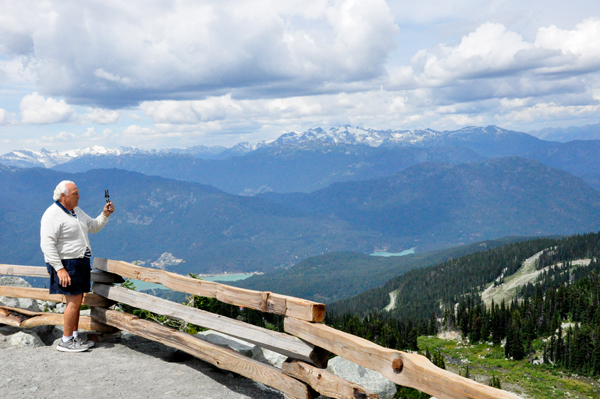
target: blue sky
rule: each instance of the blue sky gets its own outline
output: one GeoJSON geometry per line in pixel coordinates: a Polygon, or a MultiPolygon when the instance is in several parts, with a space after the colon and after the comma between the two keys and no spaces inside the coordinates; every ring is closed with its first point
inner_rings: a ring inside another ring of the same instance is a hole
{"type": "Polygon", "coordinates": [[[473,0],[453,1],[423,0],[418,2],[373,0],[233,1],[110,1],[7,1],[0,2],[0,154],[19,148],[64,150],[94,145],[113,147],[167,148],[197,145],[227,145],[273,139],[286,132],[349,124],[374,129],[430,128],[447,131],[470,125],[495,125],[520,131],[600,122],[600,2],[584,0],[562,1],[483,1],[473,0]]]}

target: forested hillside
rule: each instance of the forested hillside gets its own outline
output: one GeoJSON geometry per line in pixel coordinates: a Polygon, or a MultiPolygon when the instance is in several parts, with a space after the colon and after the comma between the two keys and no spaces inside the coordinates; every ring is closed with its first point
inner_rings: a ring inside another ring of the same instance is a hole
{"type": "Polygon", "coordinates": [[[550,168],[534,161],[513,157],[455,165],[440,163],[420,163],[390,177],[356,182],[335,183],[327,188],[307,194],[286,194],[266,193],[262,197],[312,215],[326,217],[332,220],[343,220],[397,237],[405,242],[404,249],[416,246],[425,251],[431,243],[454,245],[514,235],[537,236],[556,234],[566,235],[597,230],[600,226],[600,195],[581,180],[566,172],[550,168]]]}
{"type": "Polygon", "coordinates": [[[253,276],[245,280],[238,281],[231,284],[250,289],[275,292],[321,302],[328,303],[353,296],[382,285],[392,278],[399,276],[412,269],[425,267],[440,263],[452,258],[457,258],[470,253],[483,251],[513,242],[522,241],[526,239],[522,237],[509,237],[501,239],[459,246],[437,251],[390,257],[370,256],[353,252],[333,253],[312,257],[302,261],[291,268],[253,276]]]}
{"type": "Polygon", "coordinates": [[[289,266],[302,259],[329,251],[339,251],[353,248],[367,252],[381,244],[382,238],[377,234],[357,230],[347,222],[322,220],[257,198],[234,196],[209,186],[154,177],[121,170],[95,170],[80,174],[70,174],[46,169],[32,169],[0,170],[0,247],[3,263],[29,265],[44,264],[39,244],[39,225],[42,214],[53,203],[52,194],[57,183],[64,179],[73,180],[78,185],[81,195],[80,205],[85,212],[94,217],[100,213],[104,204],[104,190],[108,187],[116,209],[109,222],[101,232],[90,237],[94,256],[106,257],[119,260],[145,262],[146,266],[162,268],[180,273],[245,272],[272,270],[283,265],[289,266]],[[156,261],[165,253],[171,254],[170,263],[164,264],[156,261]],[[26,203],[26,213],[22,207],[26,203]]]}
{"type": "Polygon", "coordinates": [[[544,364],[558,366],[570,371],[587,375],[600,375],[600,232],[557,239],[539,239],[516,243],[450,260],[435,266],[413,270],[388,282],[385,286],[352,298],[329,305],[328,322],[338,328],[373,340],[383,345],[403,349],[416,349],[418,335],[431,335],[443,330],[457,330],[472,344],[489,342],[494,345],[503,344],[505,358],[518,360],[528,357],[544,364]],[[541,271],[537,280],[522,287],[517,297],[508,302],[494,303],[487,307],[481,300],[480,293],[491,284],[502,284],[503,279],[515,273],[527,258],[541,252],[535,267],[541,271]],[[388,312],[381,309],[388,303],[390,291],[397,294],[395,308],[388,312]]]}

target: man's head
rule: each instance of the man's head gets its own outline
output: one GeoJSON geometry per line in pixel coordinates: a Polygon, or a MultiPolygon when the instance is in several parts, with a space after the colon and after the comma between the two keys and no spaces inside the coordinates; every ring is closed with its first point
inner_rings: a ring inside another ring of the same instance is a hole
{"type": "Polygon", "coordinates": [[[54,194],[54,200],[58,201],[67,209],[71,211],[78,206],[79,197],[79,191],[76,185],[71,181],[66,180],[59,183],[55,189],[54,194]]]}

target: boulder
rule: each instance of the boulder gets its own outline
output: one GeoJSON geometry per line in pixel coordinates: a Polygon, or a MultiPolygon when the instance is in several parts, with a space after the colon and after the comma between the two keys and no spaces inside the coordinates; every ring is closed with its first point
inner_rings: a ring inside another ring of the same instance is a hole
{"type": "Polygon", "coordinates": [[[337,375],[342,378],[359,385],[370,391],[378,394],[380,399],[392,399],[396,392],[396,388],[395,384],[376,371],[372,371],[338,356],[328,361],[327,371],[337,375]]]}
{"type": "Polygon", "coordinates": [[[66,308],[66,304],[64,303],[57,303],[54,308],[53,311],[55,313],[64,313],[64,312],[66,308]]]}
{"type": "MultiPolygon", "coordinates": [[[[37,300],[32,299],[20,298],[15,298],[0,296],[0,302],[5,306],[16,307],[36,312],[40,311],[37,300]]],[[[32,286],[29,283],[23,279],[19,277],[7,276],[0,276],[0,286],[21,287],[28,288],[32,286]]]]}
{"type": "Polygon", "coordinates": [[[30,347],[38,347],[45,346],[41,339],[34,333],[27,333],[22,331],[14,334],[8,337],[7,341],[10,346],[21,348],[30,347]]]}
{"type": "Polygon", "coordinates": [[[269,365],[280,368],[287,357],[276,352],[258,346],[240,339],[216,331],[208,330],[196,334],[196,337],[220,346],[231,349],[238,353],[269,365]]]}
{"type": "Polygon", "coordinates": [[[241,354],[245,356],[251,357],[255,345],[219,332],[210,330],[200,332],[195,335],[196,337],[211,343],[234,350],[236,352],[241,354]]]}
{"type": "Polygon", "coordinates": [[[262,347],[255,346],[252,351],[252,358],[256,360],[273,366],[281,369],[283,363],[287,358],[286,356],[262,347]]]}

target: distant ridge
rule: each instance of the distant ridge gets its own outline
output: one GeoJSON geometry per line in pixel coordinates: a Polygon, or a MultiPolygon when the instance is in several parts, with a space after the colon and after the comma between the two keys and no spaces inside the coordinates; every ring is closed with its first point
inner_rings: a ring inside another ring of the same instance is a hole
{"type": "Polygon", "coordinates": [[[544,140],[548,140],[560,142],[566,142],[576,140],[600,140],[600,123],[596,124],[592,124],[583,126],[574,126],[563,128],[555,128],[549,127],[534,131],[530,131],[529,134],[544,140]]]}
{"type": "Polygon", "coordinates": [[[42,149],[38,151],[24,149],[12,151],[0,156],[0,162],[10,166],[25,167],[53,167],[82,157],[107,156],[117,156],[133,154],[185,154],[204,159],[224,159],[245,155],[256,150],[275,148],[314,143],[326,145],[357,145],[373,147],[413,147],[422,148],[438,146],[456,146],[474,149],[478,142],[489,148],[490,143],[495,147],[502,147],[510,143],[511,151],[487,149],[483,155],[490,156],[518,155],[515,151],[522,152],[537,144],[539,140],[527,134],[503,129],[496,126],[478,127],[472,126],[453,131],[437,131],[430,129],[418,130],[379,130],[348,126],[339,126],[326,130],[320,127],[301,132],[288,132],[274,140],[262,141],[255,145],[245,142],[239,143],[230,148],[219,146],[210,147],[201,145],[191,147],[155,150],[143,150],[133,147],[122,147],[115,149],[98,146],[64,151],[60,151],[42,149]]]}
{"type": "Polygon", "coordinates": [[[406,244],[403,248],[424,247],[435,241],[438,245],[454,245],[513,235],[534,236],[595,231],[600,228],[600,195],[581,180],[566,172],[548,167],[538,162],[517,157],[509,157],[462,164],[454,164],[429,162],[415,165],[390,177],[359,181],[335,183],[326,188],[310,193],[264,193],[261,197],[315,216],[327,217],[333,220],[341,220],[399,238],[406,244]]]}

